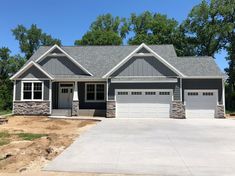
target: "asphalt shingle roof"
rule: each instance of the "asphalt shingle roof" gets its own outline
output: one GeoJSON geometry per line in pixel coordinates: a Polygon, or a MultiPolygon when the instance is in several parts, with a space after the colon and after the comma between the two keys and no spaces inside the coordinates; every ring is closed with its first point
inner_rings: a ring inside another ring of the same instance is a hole
{"type": "MultiPolygon", "coordinates": [[[[139,46],[64,46],[61,48],[71,56],[80,64],[90,72],[96,77],[101,77],[104,75],[114,67],[122,60],[139,46]]],[[[182,73],[187,76],[225,76],[218,67],[213,58],[205,56],[206,57],[177,57],[173,45],[148,45],[149,47],[168,62],[182,73]]],[[[43,46],[39,48],[29,60],[28,62],[34,60],[34,61],[48,50],[50,47],[43,46]]]]}

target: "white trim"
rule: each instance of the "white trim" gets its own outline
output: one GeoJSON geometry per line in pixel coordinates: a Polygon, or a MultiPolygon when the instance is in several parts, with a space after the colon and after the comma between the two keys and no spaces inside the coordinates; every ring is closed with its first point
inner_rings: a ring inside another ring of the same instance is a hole
{"type": "Polygon", "coordinates": [[[225,109],[226,111],[225,104],[225,83],[223,79],[222,80],[222,103],[224,107],[224,116],[226,114],[225,109]]]}
{"type": "Polygon", "coordinates": [[[13,90],[13,101],[15,101],[16,91],[16,81],[14,81],[13,90]]]}
{"type": "Polygon", "coordinates": [[[134,91],[149,91],[164,92],[171,92],[172,100],[173,102],[174,98],[173,89],[115,89],[114,101],[116,102],[116,99],[117,91],[125,91],[129,92],[134,91]]]}
{"type": "Polygon", "coordinates": [[[35,62],[39,62],[40,60],[44,59],[47,54],[56,48],[60,50],[61,52],[65,54],[65,56],[66,56],[74,63],[78,66],[84,71],[90,75],[93,76],[93,74],[92,74],[80,64],[71,56],[65,51],[60,47],[59,46],[55,44],[55,45],[51,47],[51,48],[38,58],[35,62]]]}
{"type": "Polygon", "coordinates": [[[107,102],[109,100],[108,93],[109,84],[107,79],[106,84],[106,100],[107,102]]]}
{"type": "Polygon", "coordinates": [[[183,79],[179,78],[180,84],[180,97],[181,103],[183,99],[181,98],[183,97],[182,94],[183,94],[182,89],[183,91],[182,86],[182,80],[183,79]]]}
{"type": "Polygon", "coordinates": [[[106,92],[105,94],[106,90],[106,84],[104,83],[85,83],[85,102],[105,102],[106,100],[106,92]],[[98,84],[103,84],[104,86],[104,100],[96,100],[96,85],[98,84]],[[95,100],[87,100],[87,85],[95,85],[95,89],[94,92],[95,96],[95,100]]]}
{"type": "Polygon", "coordinates": [[[13,80],[25,81],[24,80],[26,81],[29,80],[37,80],[35,81],[39,80],[37,81],[44,80],[52,80],[48,78],[17,78],[13,80]]]}
{"type": "Polygon", "coordinates": [[[21,101],[44,101],[44,81],[21,81],[21,101]],[[35,99],[33,98],[34,92],[34,83],[42,83],[42,98],[40,99],[35,99]],[[23,94],[24,86],[23,88],[24,84],[25,83],[30,83],[32,84],[31,89],[31,99],[23,99],[23,94]]]}
{"type": "Polygon", "coordinates": [[[50,81],[49,86],[49,94],[50,108],[50,114],[52,114],[52,81],[50,81]]]}
{"type": "Polygon", "coordinates": [[[73,101],[78,101],[78,82],[76,81],[74,82],[73,95],[73,101]]]}
{"type": "Polygon", "coordinates": [[[139,46],[125,58],[114,67],[107,73],[103,76],[103,78],[107,78],[109,76],[116,70],[119,68],[125,63],[137,52],[138,52],[139,49],[144,48],[149,51],[149,52],[153,54],[153,56],[169,68],[176,73],[183,77],[185,77],[185,75],[183,74],[169,63],[164,59],[156,53],[150,48],[145,44],[143,43],[139,46]]]}
{"type": "Polygon", "coordinates": [[[184,79],[222,79],[225,77],[221,76],[188,76],[186,77],[182,78],[184,79]]]}
{"type": "Polygon", "coordinates": [[[149,80],[151,81],[143,80],[132,80],[134,81],[126,80],[112,80],[111,78],[111,83],[177,83],[177,79],[175,80],[149,80]]]}
{"type": "Polygon", "coordinates": [[[13,75],[10,79],[13,80],[21,75],[31,67],[31,66],[35,66],[37,68],[44,74],[49,78],[52,80],[53,80],[53,77],[39,66],[38,64],[33,61],[30,61],[30,62],[20,69],[17,73],[13,75]]]}
{"type": "Polygon", "coordinates": [[[87,79],[79,78],[73,78],[75,79],[71,78],[67,78],[69,79],[65,78],[63,79],[55,79],[52,81],[59,82],[65,82],[63,81],[68,82],[78,81],[81,82],[106,82],[107,79],[101,78],[102,79],[92,78],[88,78],[90,79],[86,78],[87,79]]]}

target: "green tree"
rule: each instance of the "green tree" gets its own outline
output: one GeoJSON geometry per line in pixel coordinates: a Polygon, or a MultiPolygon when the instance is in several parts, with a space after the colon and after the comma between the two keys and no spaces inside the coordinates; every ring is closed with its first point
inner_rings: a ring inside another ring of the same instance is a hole
{"type": "Polygon", "coordinates": [[[151,44],[172,44],[175,46],[177,54],[180,55],[190,55],[194,54],[192,46],[188,43],[188,39],[185,37],[184,32],[185,32],[183,28],[182,27],[178,25],[178,23],[175,19],[171,19],[164,15],[157,13],[152,13],[148,11],[146,11],[140,15],[132,14],[129,20],[130,30],[135,34],[127,41],[131,45],[138,45],[142,43],[151,44]]]}
{"type": "Polygon", "coordinates": [[[122,44],[122,41],[126,36],[129,30],[129,28],[128,23],[127,23],[125,18],[114,17],[110,14],[104,14],[106,15],[102,15],[98,16],[96,20],[91,24],[90,29],[82,38],[81,40],[75,40],[75,45],[118,45],[122,44]]]}
{"type": "Polygon", "coordinates": [[[25,63],[25,59],[19,56],[15,56],[15,57],[10,56],[10,51],[8,48],[4,47],[2,48],[0,48],[0,110],[3,110],[10,109],[12,105],[12,91],[13,87],[12,83],[9,78],[12,75],[25,63]]]}
{"type": "Polygon", "coordinates": [[[18,25],[15,29],[12,30],[12,32],[15,37],[15,39],[19,41],[19,43],[21,51],[22,52],[25,54],[26,59],[29,59],[38,48],[42,45],[46,46],[50,46],[56,44],[61,45],[61,41],[58,39],[53,38],[52,36],[45,33],[39,28],[34,24],[33,23],[29,29],[28,29],[22,25],[18,25]]]}

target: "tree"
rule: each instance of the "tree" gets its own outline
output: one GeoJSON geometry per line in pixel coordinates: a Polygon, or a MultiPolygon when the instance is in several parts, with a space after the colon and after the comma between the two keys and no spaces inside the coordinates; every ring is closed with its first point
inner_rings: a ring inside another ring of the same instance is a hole
{"type": "Polygon", "coordinates": [[[8,48],[4,47],[2,48],[0,48],[0,109],[10,109],[12,105],[12,93],[13,87],[12,83],[9,78],[12,75],[25,63],[25,59],[21,57],[14,57],[10,56],[10,51],[8,48]]]}
{"type": "Polygon", "coordinates": [[[151,44],[172,44],[175,46],[177,54],[180,55],[190,55],[195,54],[191,51],[193,51],[184,35],[184,31],[182,27],[178,25],[178,22],[174,19],[170,19],[165,15],[164,15],[157,13],[152,13],[148,11],[146,11],[140,15],[132,14],[129,20],[130,29],[134,34],[134,36],[129,39],[128,43],[132,45],[138,45],[142,43],[151,44]]]}
{"type": "Polygon", "coordinates": [[[114,17],[110,14],[106,14],[104,15],[98,16],[96,20],[91,24],[90,29],[82,38],[81,40],[75,40],[75,45],[118,45],[122,44],[122,41],[126,36],[129,30],[128,23],[127,23],[125,18],[114,17]]]}
{"type": "Polygon", "coordinates": [[[25,54],[26,59],[29,59],[38,48],[42,45],[46,46],[50,46],[56,44],[60,45],[61,43],[62,42],[58,39],[53,38],[52,36],[45,33],[39,28],[34,24],[33,23],[29,29],[28,29],[22,25],[18,25],[15,29],[12,30],[12,32],[15,37],[15,39],[19,41],[19,43],[21,51],[22,52],[25,54]]]}

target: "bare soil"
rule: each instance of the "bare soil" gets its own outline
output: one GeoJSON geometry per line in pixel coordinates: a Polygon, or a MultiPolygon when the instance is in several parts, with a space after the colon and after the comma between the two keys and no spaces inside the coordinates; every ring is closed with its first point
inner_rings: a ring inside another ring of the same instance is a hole
{"type": "MultiPolygon", "coordinates": [[[[5,176],[10,175],[30,175],[39,176],[44,175],[48,176],[63,175],[78,175],[74,173],[67,173],[45,172],[41,171],[42,167],[48,162],[54,158],[58,155],[73,142],[76,137],[77,137],[83,132],[91,127],[98,122],[94,120],[72,120],[56,119],[52,119],[45,117],[35,117],[31,116],[29,117],[15,116],[13,117],[9,117],[9,120],[7,124],[0,125],[0,132],[7,132],[12,135],[9,137],[10,143],[2,146],[0,146],[0,174],[5,176]],[[43,134],[47,135],[30,141],[17,137],[16,133],[24,133],[43,134]]],[[[85,175],[91,175],[95,175],[93,174],[85,174],[85,175]]],[[[80,175],[84,175],[84,174],[79,174],[80,175]]]]}

